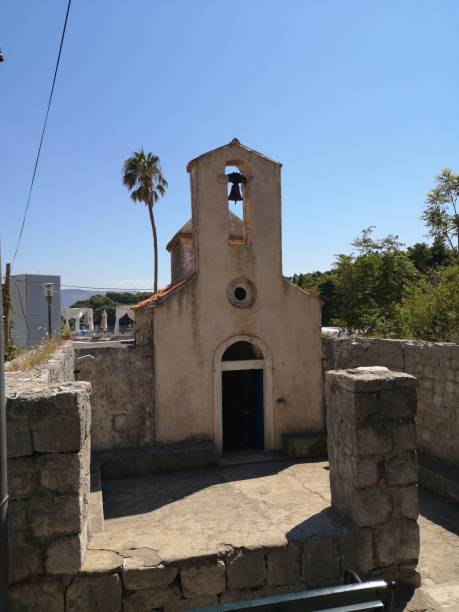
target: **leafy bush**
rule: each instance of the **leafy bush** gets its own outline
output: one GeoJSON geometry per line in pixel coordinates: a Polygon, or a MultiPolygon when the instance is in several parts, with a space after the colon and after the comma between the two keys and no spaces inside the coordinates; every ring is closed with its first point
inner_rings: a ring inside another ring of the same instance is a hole
{"type": "Polygon", "coordinates": [[[397,310],[397,314],[394,326],[402,337],[436,341],[454,342],[459,343],[459,266],[457,265],[435,271],[428,276],[423,278],[411,288],[408,294],[402,301],[397,310]]]}

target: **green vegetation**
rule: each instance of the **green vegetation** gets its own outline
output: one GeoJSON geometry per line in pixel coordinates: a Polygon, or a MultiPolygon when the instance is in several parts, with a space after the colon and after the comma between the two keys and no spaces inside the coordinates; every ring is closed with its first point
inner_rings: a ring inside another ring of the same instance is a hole
{"type": "Polygon", "coordinates": [[[339,254],[331,271],[296,274],[290,279],[305,290],[316,293],[323,301],[322,322],[324,326],[338,326],[349,332],[356,332],[360,334],[387,337],[459,342],[459,217],[457,210],[459,195],[459,175],[455,175],[450,169],[444,169],[435,179],[435,187],[427,194],[422,217],[433,239],[432,246],[422,242],[404,249],[397,236],[391,234],[379,241],[373,237],[373,226],[362,231],[362,235],[353,241],[351,255],[339,254]]]}
{"type": "Polygon", "coordinates": [[[159,157],[151,153],[145,153],[142,148],[125,161],[123,167],[123,183],[131,192],[130,198],[134,201],[143,202],[147,207],[149,214],[153,237],[154,249],[154,292],[158,292],[158,255],[157,234],[153,208],[154,204],[158,202],[159,198],[164,196],[167,188],[168,184],[162,173],[159,157]]]}
{"type": "Polygon", "coordinates": [[[459,267],[455,253],[437,238],[432,246],[420,242],[404,251],[396,236],[391,235],[377,241],[372,236],[373,228],[366,228],[361,236],[352,243],[353,251],[350,255],[339,254],[331,271],[294,275],[291,280],[306,290],[316,293],[323,300],[322,321],[324,326],[338,326],[349,332],[357,332],[364,335],[413,338],[435,341],[448,341],[459,342],[459,267]]]}
{"type": "Polygon", "coordinates": [[[445,168],[435,179],[436,183],[435,187],[427,194],[424,212],[422,217],[426,224],[432,237],[445,241],[456,254],[459,255],[459,216],[458,212],[459,186],[459,174],[454,174],[449,168],[445,168]]]}
{"type": "Polygon", "coordinates": [[[95,295],[86,300],[77,301],[72,307],[79,308],[93,308],[94,312],[94,325],[100,325],[103,310],[106,309],[107,313],[109,327],[113,327],[115,323],[116,306],[134,305],[146,299],[153,294],[150,292],[132,293],[128,292],[108,292],[104,295],[95,295]]]}

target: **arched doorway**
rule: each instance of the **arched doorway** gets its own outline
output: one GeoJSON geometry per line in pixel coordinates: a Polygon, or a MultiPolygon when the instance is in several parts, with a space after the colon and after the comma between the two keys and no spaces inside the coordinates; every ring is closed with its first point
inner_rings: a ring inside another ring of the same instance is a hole
{"type": "Polygon", "coordinates": [[[259,339],[251,336],[238,336],[226,340],[216,351],[214,362],[214,440],[220,452],[272,449],[273,445],[272,388],[272,369],[269,351],[259,339]]]}

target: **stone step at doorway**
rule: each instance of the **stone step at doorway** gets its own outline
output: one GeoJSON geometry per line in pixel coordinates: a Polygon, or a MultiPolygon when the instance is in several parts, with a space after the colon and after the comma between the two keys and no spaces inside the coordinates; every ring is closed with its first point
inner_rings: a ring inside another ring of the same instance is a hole
{"type": "Polygon", "coordinates": [[[282,451],[252,451],[238,452],[230,452],[224,453],[218,458],[218,467],[224,467],[260,463],[264,463],[274,461],[284,461],[288,458],[282,451]]]}
{"type": "Polygon", "coordinates": [[[135,477],[164,472],[169,472],[216,466],[218,457],[216,447],[211,441],[205,442],[186,442],[174,444],[165,444],[152,447],[142,447],[103,451],[97,451],[93,453],[93,461],[99,463],[102,480],[135,477]]]}

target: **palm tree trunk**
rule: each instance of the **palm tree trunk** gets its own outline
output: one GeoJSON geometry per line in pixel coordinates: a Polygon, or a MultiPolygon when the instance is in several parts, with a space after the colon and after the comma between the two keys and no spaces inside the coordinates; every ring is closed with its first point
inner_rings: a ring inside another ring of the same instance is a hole
{"type": "Polygon", "coordinates": [[[156,293],[158,290],[158,254],[157,235],[156,226],[154,218],[153,209],[153,205],[149,202],[148,207],[153,236],[154,250],[154,292],[156,293]]]}

